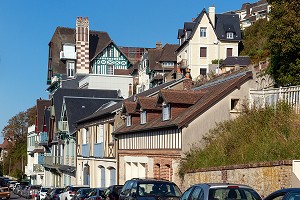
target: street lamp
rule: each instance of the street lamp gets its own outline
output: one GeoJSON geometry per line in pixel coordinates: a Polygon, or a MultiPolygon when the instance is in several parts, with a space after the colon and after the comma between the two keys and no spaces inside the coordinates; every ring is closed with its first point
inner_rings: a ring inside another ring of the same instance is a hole
{"type": "Polygon", "coordinates": [[[219,45],[220,41],[218,40],[214,41],[214,44],[217,45],[218,45],[218,58],[217,62],[218,60],[217,67],[217,75],[219,75],[219,63],[220,57],[219,53],[220,55],[219,45]]]}

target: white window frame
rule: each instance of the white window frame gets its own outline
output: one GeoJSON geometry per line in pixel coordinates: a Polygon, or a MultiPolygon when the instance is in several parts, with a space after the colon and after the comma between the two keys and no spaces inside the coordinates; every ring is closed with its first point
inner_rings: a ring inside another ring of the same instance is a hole
{"type": "Polygon", "coordinates": [[[232,32],[227,32],[226,37],[227,35],[227,39],[233,39],[234,37],[234,33],[232,32]]]}
{"type": "Polygon", "coordinates": [[[96,143],[103,143],[104,133],[104,125],[102,124],[101,123],[98,127],[97,135],[96,139],[96,143]]]}
{"type": "Polygon", "coordinates": [[[70,77],[74,77],[75,75],[75,62],[73,61],[67,61],[67,76],[70,77]]]}
{"type": "Polygon", "coordinates": [[[87,144],[87,130],[88,129],[84,128],[82,130],[82,144],[87,144]]]}
{"type": "Polygon", "coordinates": [[[129,116],[126,116],[126,126],[129,127],[132,125],[131,115],[127,115],[129,116]]]}
{"type": "Polygon", "coordinates": [[[207,36],[207,27],[200,27],[200,37],[202,37],[206,38],[207,36]]]}
{"type": "Polygon", "coordinates": [[[140,123],[142,124],[146,124],[146,111],[141,111],[140,116],[140,123]]]}
{"type": "Polygon", "coordinates": [[[168,105],[163,105],[162,110],[162,120],[165,121],[170,120],[170,104],[166,104],[168,105]]]}

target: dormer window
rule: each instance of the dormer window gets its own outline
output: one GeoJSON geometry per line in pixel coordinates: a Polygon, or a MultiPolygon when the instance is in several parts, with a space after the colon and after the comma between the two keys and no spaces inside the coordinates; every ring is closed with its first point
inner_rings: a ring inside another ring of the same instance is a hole
{"type": "Polygon", "coordinates": [[[146,111],[142,111],[140,114],[140,123],[142,124],[146,124],[146,111]]]}
{"type": "Polygon", "coordinates": [[[162,110],[162,117],[163,121],[169,120],[170,118],[170,106],[168,103],[167,105],[163,105],[162,110]]]}
{"type": "Polygon", "coordinates": [[[126,126],[129,127],[132,125],[131,115],[127,115],[129,116],[126,116],[126,126]]]}
{"type": "Polygon", "coordinates": [[[227,39],[233,39],[234,37],[234,36],[233,32],[227,32],[227,39]]]}

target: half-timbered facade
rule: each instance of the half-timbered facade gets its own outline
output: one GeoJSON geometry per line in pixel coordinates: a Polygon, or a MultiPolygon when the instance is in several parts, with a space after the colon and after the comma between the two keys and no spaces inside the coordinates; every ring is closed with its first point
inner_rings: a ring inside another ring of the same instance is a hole
{"type": "Polygon", "coordinates": [[[185,79],[185,90],[175,90],[169,89],[161,90],[156,98],[138,98],[133,102],[124,102],[122,113],[124,120],[124,125],[114,131],[114,135],[118,141],[119,179],[121,184],[128,179],[132,178],[149,177],[168,179],[179,183],[178,173],[178,166],[181,156],[195,144],[199,145],[202,138],[210,129],[215,127],[216,123],[226,120],[233,119],[240,113],[242,104],[249,98],[249,89],[255,86],[255,82],[251,71],[244,71],[227,76],[222,79],[215,80],[200,86],[191,88],[191,79],[185,79]]]}

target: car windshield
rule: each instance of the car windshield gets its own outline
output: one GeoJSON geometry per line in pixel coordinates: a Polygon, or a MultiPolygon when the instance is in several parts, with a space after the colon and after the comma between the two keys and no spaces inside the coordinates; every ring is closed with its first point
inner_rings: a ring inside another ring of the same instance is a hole
{"type": "Polygon", "coordinates": [[[50,189],[48,188],[43,188],[42,187],[41,192],[46,192],[50,189]]]}
{"type": "Polygon", "coordinates": [[[156,182],[158,183],[140,183],[137,189],[137,196],[173,196],[180,197],[181,195],[181,193],[178,187],[174,184],[166,182],[167,183],[156,182]]]}
{"type": "Polygon", "coordinates": [[[243,188],[237,187],[235,188],[211,188],[209,191],[209,200],[261,200],[261,198],[253,189],[247,188],[243,188]]]}

